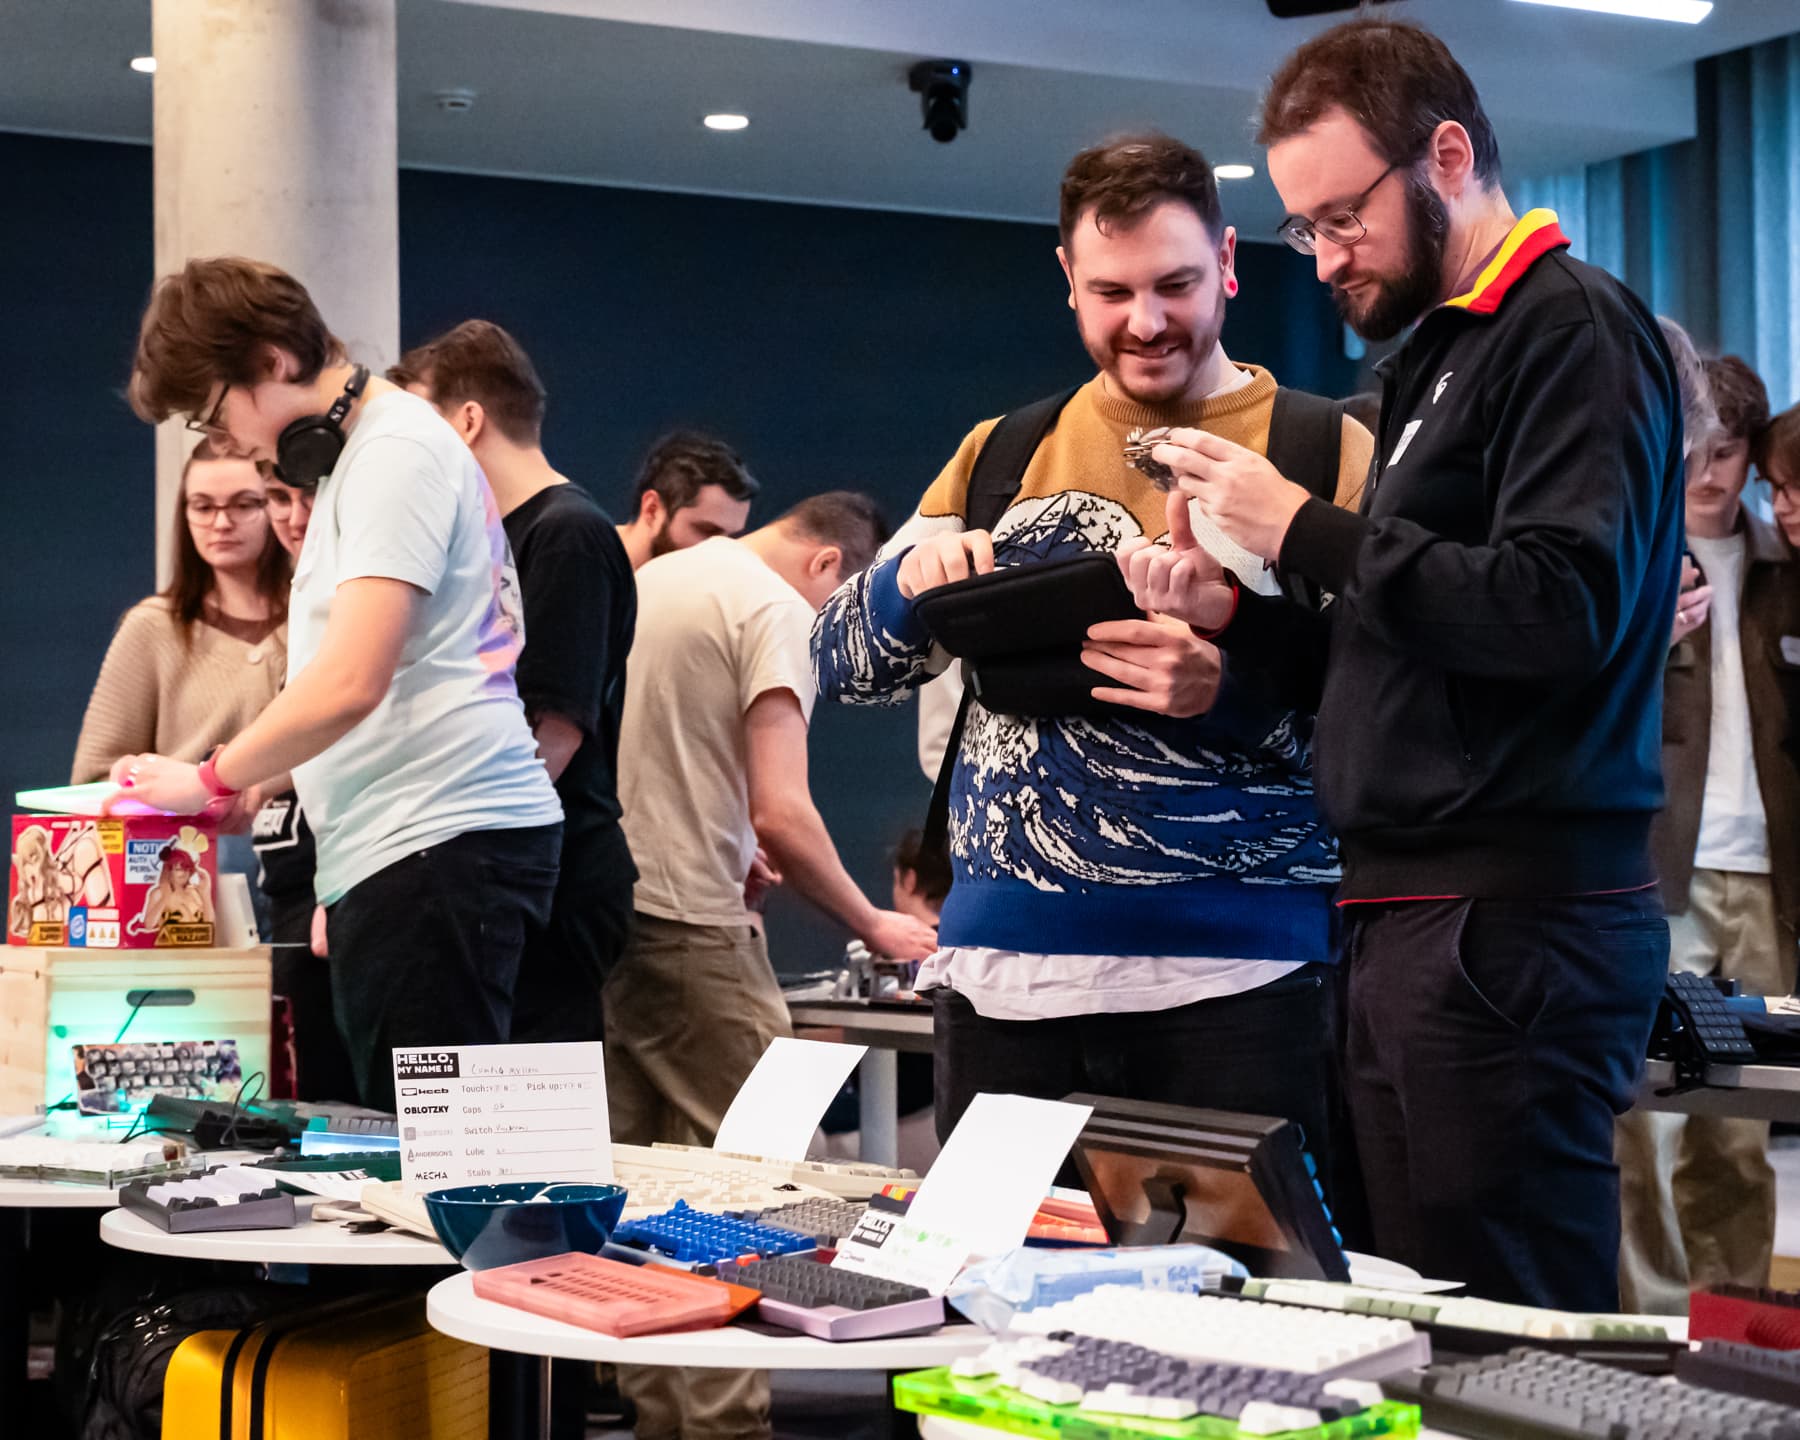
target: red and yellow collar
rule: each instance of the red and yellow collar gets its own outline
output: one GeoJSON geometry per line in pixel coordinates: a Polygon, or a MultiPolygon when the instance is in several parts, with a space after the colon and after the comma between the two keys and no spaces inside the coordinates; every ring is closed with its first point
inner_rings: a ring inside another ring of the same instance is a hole
{"type": "Polygon", "coordinates": [[[1495,312],[1510,289],[1538,258],[1551,250],[1569,245],[1570,241],[1561,230],[1557,215],[1549,209],[1539,208],[1529,211],[1518,220],[1490,262],[1484,267],[1469,290],[1444,302],[1445,308],[1460,308],[1475,314],[1490,314],[1495,312]]]}

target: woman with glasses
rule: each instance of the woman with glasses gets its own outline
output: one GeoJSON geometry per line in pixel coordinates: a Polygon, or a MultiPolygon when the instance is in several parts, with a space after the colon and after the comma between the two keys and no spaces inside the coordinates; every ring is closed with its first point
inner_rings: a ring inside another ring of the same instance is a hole
{"type": "Polygon", "coordinates": [[[86,711],[71,772],[74,784],[103,780],[119,757],[148,750],[194,762],[243,729],[276,695],[286,668],[286,613],[291,570],[288,556],[270,527],[264,480],[251,461],[226,457],[203,439],[189,458],[180,482],[170,585],[126,611],[108,649],[86,711]]]}

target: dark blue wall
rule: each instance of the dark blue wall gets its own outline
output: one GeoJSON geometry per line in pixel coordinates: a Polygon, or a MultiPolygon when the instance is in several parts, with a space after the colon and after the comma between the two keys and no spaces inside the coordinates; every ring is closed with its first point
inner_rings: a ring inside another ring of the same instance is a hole
{"type": "MultiPolygon", "coordinates": [[[[511,328],[532,352],[552,396],[544,444],[553,461],[618,512],[642,452],[666,429],[693,424],[730,438],[765,484],[762,518],[813,491],[850,486],[878,494],[898,524],[974,422],[1080,378],[1087,370],[1054,256],[1052,228],[405,171],[400,184],[403,341],[410,344],[473,314],[511,328]]],[[[150,152],[146,148],[0,134],[0,172],[9,176],[9,221],[0,230],[6,365],[17,409],[0,436],[0,526],[10,563],[0,644],[0,794],[64,778],[86,694],[116,616],[152,583],[152,439],[119,399],[151,264],[150,152]]],[[[929,790],[914,761],[913,711],[871,712],[819,708],[812,747],[813,791],[853,874],[884,898],[887,847],[922,812],[929,790]]],[[[1339,394],[1354,380],[1328,299],[1305,265],[1273,246],[1243,246],[1225,341],[1232,355],[1270,365],[1285,382],[1339,394]]],[[[788,896],[771,907],[772,945],[783,968],[804,968],[831,959],[839,937],[788,896]]]]}

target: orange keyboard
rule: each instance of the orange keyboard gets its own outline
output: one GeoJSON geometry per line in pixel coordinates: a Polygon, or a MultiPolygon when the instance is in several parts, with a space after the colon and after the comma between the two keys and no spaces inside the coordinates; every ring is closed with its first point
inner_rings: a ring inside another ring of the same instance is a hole
{"type": "Polygon", "coordinates": [[[761,1298],[757,1290],[658,1266],[630,1264],[583,1253],[569,1253],[473,1273],[473,1287],[478,1297],[618,1338],[655,1333],[720,1327],[755,1304],[761,1298]]]}

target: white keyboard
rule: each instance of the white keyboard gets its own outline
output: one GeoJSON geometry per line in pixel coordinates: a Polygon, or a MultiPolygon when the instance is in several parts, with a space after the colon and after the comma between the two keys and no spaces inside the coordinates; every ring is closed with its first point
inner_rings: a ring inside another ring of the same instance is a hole
{"type": "Polygon", "coordinates": [[[916,1172],[853,1161],[783,1161],[692,1146],[661,1143],[651,1147],[614,1146],[615,1167],[621,1164],[621,1154],[630,1158],[647,1157],[650,1164],[668,1164],[675,1156],[686,1169],[697,1171],[719,1169],[760,1175],[775,1183],[796,1183],[842,1199],[865,1200],[890,1184],[917,1185],[920,1178],[916,1172]]]}
{"type": "Polygon", "coordinates": [[[1353,1313],[1403,1319],[1422,1324],[1436,1324],[1535,1339],[1595,1340],[1600,1339],[1685,1340],[1685,1327],[1672,1334],[1663,1317],[1564,1312],[1460,1296],[1415,1293],[1333,1282],[1300,1280],[1247,1280],[1242,1291],[1248,1297],[1353,1313]]]}
{"type": "Polygon", "coordinates": [[[695,1166],[689,1163],[691,1155],[713,1155],[708,1151],[657,1150],[628,1146],[614,1146],[614,1181],[628,1190],[623,1219],[643,1219],[670,1209],[677,1200],[685,1200],[690,1207],[713,1212],[775,1208],[810,1198],[832,1198],[829,1193],[768,1172],[768,1168],[718,1157],[695,1166]]]}
{"type": "Polygon", "coordinates": [[[130,1180],[175,1172],[183,1168],[185,1151],[179,1143],[160,1136],[122,1143],[102,1140],[71,1140],[40,1136],[17,1136],[0,1140],[0,1175],[17,1178],[71,1181],[115,1187],[130,1180]]]}
{"type": "Polygon", "coordinates": [[[192,1202],[204,1200],[220,1207],[236,1205],[245,1201],[266,1199],[270,1191],[279,1190],[274,1172],[239,1166],[224,1166],[204,1174],[181,1177],[149,1184],[144,1191],[145,1199],[152,1204],[167,1206],[178,1200],[192,1202]]]}
{"type": "Polygon", "coordinates": [[[1299,1310],[1204,1294],[1146,1290],[1123,1286],[1106,1286],[1049,1306],[1016,1313],[1010,1323],[1010,1333],[1048,1336],[1062,1332],[1136,1344],[1182,1358],[1280,1369],[1325,1378],[1379,1379],[1431,1363],[1429,1341],[1407,1321],[1322,1310],[1299,1310]]]}

